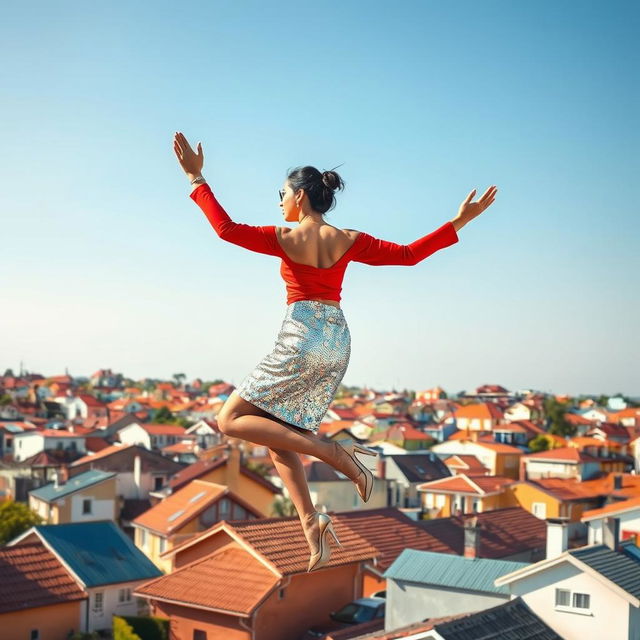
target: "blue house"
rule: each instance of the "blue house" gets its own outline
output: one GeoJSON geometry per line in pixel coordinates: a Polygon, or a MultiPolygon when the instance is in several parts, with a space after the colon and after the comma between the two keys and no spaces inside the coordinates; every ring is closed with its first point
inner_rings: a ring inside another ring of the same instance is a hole
{"type": "Polygon", "coordinates": [[[90,522],[35,526],[8,543],[9,546],[41,542],[67,567],[77,584],[89,594],[88,603],[84,607],[81,630],[86,632],[112,628],[112,615],[137,615],[146,613],[144,601],[134,598],[132,594],[138,585],[163,574],[132,542],[112,520],[90,522]]]}

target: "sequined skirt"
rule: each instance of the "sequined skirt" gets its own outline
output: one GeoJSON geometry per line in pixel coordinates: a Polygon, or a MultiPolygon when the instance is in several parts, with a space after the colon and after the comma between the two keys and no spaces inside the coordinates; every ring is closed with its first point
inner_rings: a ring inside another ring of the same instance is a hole
{"type": "Polygon", "coordinates": [[[288,423],[317,433],[322,420],[346,371],[350,359],[351,337],[346,320],[341,309],[318,301],[302,300],[289,304],[273,350],[262,359],[249,375],[245,377],[236,390],[240,397],[288,423]]]}

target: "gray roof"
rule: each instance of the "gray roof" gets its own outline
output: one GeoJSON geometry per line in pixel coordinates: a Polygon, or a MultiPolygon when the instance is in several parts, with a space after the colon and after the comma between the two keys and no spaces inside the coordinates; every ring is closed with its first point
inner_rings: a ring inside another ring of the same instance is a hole
{"type": "Polygon", "coordinates": [[[65,483],[60,485],[56,489],[54,483],[50,483],[44,486],[29,492],[29,494],[47,502],[51,502],[67,495],[103,481],[109,478],[116,476],[116,473],[111,473],[102,471],[97,469],[84,472],[68,479],[65,483]]]}
{"type": "Polygon", "coordinates": [[[471,615],[434,625],[434,629],[446,640],[564,640],[560,636],[542,621],[519,597],[504,604],[471,615]]]}
{"type": "Polygon", "coordinates": [[[445,463],[436,455],[432,452],[426,452],[422,453],[413,453],[398,455],[389,455],[405,476],[409,482],[425,482],[451,476],[451,472],[445,463]]]}
{"type": "Polygon", "coordinates": [[[479,558],[466,558],[460,556],[405,548],[383,575],[383,577],[430,585],[505,595],[510,593],[508,585],[498,587],[494,583],[496,579],[504,575],[528,567],[528,563],[479,558]]]}
{"type": "Polygon", "coordinates": [[[640,555],[634,546],[622,544],[620,551],[614,551],[605,545],[599,545],[577,549],[569,552],[573,556],[636,598],[640,598],[640,555]]]}

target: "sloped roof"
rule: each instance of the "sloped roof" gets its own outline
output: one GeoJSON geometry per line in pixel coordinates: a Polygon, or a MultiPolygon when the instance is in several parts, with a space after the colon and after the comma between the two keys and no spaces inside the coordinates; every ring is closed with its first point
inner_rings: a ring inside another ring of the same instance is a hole
{"type": "MultiPolygon", "coordinates": [[[[207,530],[196,535],[164,553],[165,557],[174,555],[182,550],[201,543],[209,537],[217,535],[222,531],[258,552],[280,575],[284,575],[302,572],[307,570],[309,558],[309,547],[301,527],[299,517],[282,517],[248,520],[220,521],[207,530]]],[[[380,551],[372,545],[349,526],[349,522],[344,519],[344,514],[331,514],[336,533],[341,543],[342,547],[332,547],[332,554],[328,566],[336,566],[362,560],[370,560],[380,555],[380,551]]]]}
{"type": "Polygon", "coordinates": [[[602,575],[634,597],[640,599],[640,551],[635,545],[623,546],[621,551],[616,552],[605,545],[596,545],[568,551],[568,553],[602,575]]]}
{"type": "Polygon", "coordinates": [[[564,640],[530,609],[520,597],[503,604],[463,617],[458,617],[452,620],[436,624],[430,627],[446,640],[564,640]]]}
{"type": "MultiPolygon", "coordinates": [[[[170,535],[181,528],[203,511],[223,497],[229,494],[228,488],[224,485],[196,479],[156,504],[133,520],[132,524],[142,526],[163,535],[170,535]]],[[[261,514],[235,494],[229,498],[257,517],[261,514]]]]}
{"type": "MultiPolygon", "coordinates": [[[[541,551],[545,549],[547,530],[546,522],[534,516],[523,508],[516,506],[475,514],[480,530],[480,542],[479,555],[483,558],[501,558],[525,552],[541,551]]],[[[434,543],[427,550],[460,555],[464,554],[464,516],[451,516],[453,517],[419,521],[415,523],[430,536],[434,543]]]]}
{"type": "Polygon", "coordinates": [[[554,462],[571,463],[578,463],[595,462],[598,460],[587,454],[583,453],[576,448],[569,446],[531,454],[524,455],[524,460],[541,460],[554,462]]]}
{"type": "MultiPolygon", "coordinates": [[[[162,573],[134,544],[119,528],[113,521],[105,520],[92,522],[51,525],[37,525],[27,532],[34,531],[71,569],[87,587],[139,580],[158,576],[162,573]]],[[[20,545],[19,537],[14,544],[20,545]]]]}
{"type": "Polygon", "coordinates": [[[425,483],[418,485],[418,491],[453,493],[461,493],[477,495],[484,495],[501,492],[504,487],[508,485],[516,482],[514,479],[502,476],[492,476],[480,475],[469,477],[465,474],[456,475],[425,483]]]}
{"type": "Polygon", "coordinates": [[[584,513],[580,521],[585,522],[595,519],[597,519],[612,515],[618,515],[630,511],[638,511],[640,514],[640,497],[637,497],[612,503],[598,509],[594,509],[584,512],[584,513]]]}
{"type": "Polygon", "coordinates": [[[159,578],[138,587],[135,591],[136,595],[152,597],[156,600],[178,602],[184,606],[191,604],[201,608],[223,612],[230,615],[249,617],[256,608],[279,582],[279,575],[260,562],[246,549],[235,547],[227,547],[159,578]]]}
{"type": "Polygon", "coordinates": [[[462,589],[503,595],[508,596],[510,592],[508,586],[495,586],[494,581],[500,576],[526,567],[529,563],[515,562],[495,559],[473,558],[466,558],[462,556],[424,551],[406,548],[402,552],[384,574],[383,577],[412,582],[433,585],[455,589],[462,589]]]}
{"type": "Polygon", "coordinates": [[[99,470],[96,469],[87,471],[70,478],[63,484],[61,484],[56,488],[53,482],[29,492],[30,495],[47,502],[51,502],[75,492],[105,481],[117,475],[116,473],[99,470]]]}
{"type": "MultiPolygon", "coordinates": [[[[228,462],[229,456],[225,455],[218,458],[201,460],[185,467],[180,471],[172,475],[169,482],[169,487],[175,491],[189,482],[217,468],[225,466],[228,462]]],[[[275,494],[282,494],[282,490],[271,482],[263,477],[259,474],[251,470],[241,463],[240,466],[240,473],[267,488],[275,494]]]]}
{"type": "Polygon", "coordinates": [[[439,457],[432,453],[409,453],[411,454],[393,455],[387,456],[392,459],[405,476],[409,482],[423,482],[448,477],[452,474],[446,465],[439,457]]]}
{"type": "Polygon", "coordinates": [[[40,542],[0,549],[0,614],[85,599],[87,594],[77,583],[62,564],[59,559],[40,542]]]}

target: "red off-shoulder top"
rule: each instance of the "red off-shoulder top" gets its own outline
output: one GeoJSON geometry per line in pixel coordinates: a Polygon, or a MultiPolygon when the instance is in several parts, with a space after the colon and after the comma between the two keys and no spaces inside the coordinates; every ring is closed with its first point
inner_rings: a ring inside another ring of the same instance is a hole
{"type": "Polygon", "coordinates": [[[322,299],[340,301],[343,278],[347,265],[351,261],[374,265],[414,265],[441,249],[457,243],[459,239],[453,223],[449,221],[434,231],[407,245],[401,245],[376,238],[361,231],[349,248],[330,268],[320,268],[292,261],[278,242],[275,226],[255,226],[234,222],[215,198],[209,185],[205,183],[197,187],[190,196],[202,210],[220,238],[255,252],[281,257],[280,273],[285,282],[287,293],[287,304],[304,299],[322,299]]]}

